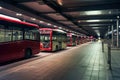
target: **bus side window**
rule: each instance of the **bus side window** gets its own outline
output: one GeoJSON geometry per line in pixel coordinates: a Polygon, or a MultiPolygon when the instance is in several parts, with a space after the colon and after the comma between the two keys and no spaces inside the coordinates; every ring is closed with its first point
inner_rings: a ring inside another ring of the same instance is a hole
{"type": "Polygon", "coordinates": [[[6,26],[5,31],[5,41],[7,42],[8,41],[12,41],[12,27],[6,26]]]}
{"type": "Polygon", "coordinates": [[[33,37],[34,35],[34,40],[40,41],[40,34],[38,29],[35,29],[33,35],[34,33],[33,37]]]}
{"type": "Polygon", "coordinates": [[[27,28],[29,29],[25,29],[25,39],[34,40],[38,40],[39,42],[39,35],[40,37],[39,32],[39,30],[32,28],[34,29],[27,28]]]}
{"type": "Polygon", "coordinates": [[[22,28],[14,27],[13,30],[13,41],[18,40],[23,40],[23,33],[22,28]]]}
{"type": "Polygon", "coordinates": [[[5,27],[2,25],[0,25],[0,42],[5,42],[5,27]]]}

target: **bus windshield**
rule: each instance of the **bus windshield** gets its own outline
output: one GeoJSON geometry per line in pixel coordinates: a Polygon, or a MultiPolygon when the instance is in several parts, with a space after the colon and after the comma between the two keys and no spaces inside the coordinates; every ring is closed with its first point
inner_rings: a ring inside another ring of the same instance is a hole
{"type": "Polygon", "coordinates": [[[77,37],[75,36],[73,36],[73,42],[75,42],[77,37]]]}
{"type": "Polygon", "coordinates": [[[50,41],[50,34],[41,34],[40,39],[41,42],[48,41],[50,41]]]}
{"type": "Polygon", "coordinates": [[[67,41],[69,44],[70,40],[70,36],[67,36],[67,41]]]}

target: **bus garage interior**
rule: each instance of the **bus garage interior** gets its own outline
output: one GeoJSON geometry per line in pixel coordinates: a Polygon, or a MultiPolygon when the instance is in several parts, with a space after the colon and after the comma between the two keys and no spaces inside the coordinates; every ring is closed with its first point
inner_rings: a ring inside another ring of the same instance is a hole
{"type": "Polygon", "coordinates": [[[120,28],[120,0],[0,0],[0,80],[120,80],[120,28]]]}

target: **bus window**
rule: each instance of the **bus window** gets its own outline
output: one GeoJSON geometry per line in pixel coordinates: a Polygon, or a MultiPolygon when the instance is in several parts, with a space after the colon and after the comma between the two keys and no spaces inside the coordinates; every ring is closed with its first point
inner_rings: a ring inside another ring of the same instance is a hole
{"type": "Polygon", "coordinates": [[[34,29],[27,28],[29,29],[25,29],[25,39],[34,40],[39,40],[39,30],[32,28],[34,29]]]}
{"type": "Polygon", "coordinates": [[[57,36],[56,38],[55,34],[52,38],[53,41],[57,40],[57,36]]]}
{"type": "Polygon", "coordinates": [[[5,30],[5,41],[8,42],[8,41],[12,41],[12,28],[7,26],[5,30]]]}
{"type": "Polygon", "coordinates": [[[13,41],[18,40],[22,40],[23,38],[23,33],[22,28],[14,27],[13,30],[13,41]]]}
{"type": "Polygon", "coordinates": [[[5,30],[3,25],[0,25],[0,42],[5,42],[5,39],[4,41],[5,38],[4,39],[5,36],[5,30]]]}
{"type": "Polygon", "coordinates": [[[41,36],[40,40],[43,41],[50,41],[50,34],[41,34],[41,36]]]}

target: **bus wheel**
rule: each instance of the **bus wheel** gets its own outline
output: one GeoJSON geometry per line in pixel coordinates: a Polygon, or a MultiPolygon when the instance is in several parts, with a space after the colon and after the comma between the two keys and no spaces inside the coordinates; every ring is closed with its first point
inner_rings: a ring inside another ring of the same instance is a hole
{"type": "Polygon", "coordinates": [[[32,52],[31,49],[26,49],[25,54],[25,56],[24,56],[26,59],[31,57],[32,56],[32,52]]]}

